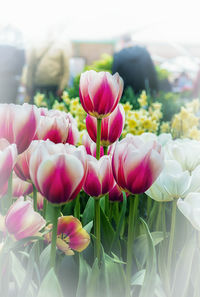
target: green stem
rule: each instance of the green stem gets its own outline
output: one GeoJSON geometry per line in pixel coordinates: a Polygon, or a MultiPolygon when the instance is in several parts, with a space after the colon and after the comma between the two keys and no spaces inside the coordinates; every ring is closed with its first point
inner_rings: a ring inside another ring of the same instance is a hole
{"type": "Polygon", "coordinates": [[[109,215],[110,211],[109,202],[109,194],[106,194],[105,197],[105,213],[107,217],[111,216],[109,215]]]}
{"type": "Polygon", "coordinates": [[[102,119],[97,119],[97,133],[96,148],[96,159],[99,160],[100,158],[100,149],[101,133],[101,123],[102,119]]]}
{"type": "Polygon", "coordinates": [[[177,202],[176,199],[174,199],[172,204],[172,208],[171,225],[170,236],[168,250],[168,261],[167,270],[170,275],[171,269],[172,253],[173,249],[173,245],[175,232],[176,216],[176,206],[177,202]]]}
{"type": "Polygon", "coordinates": [[[33,186],[33,198],[34,210],[37,211],[37,190],[34,184],[32,184],[33,186]]]}
{"type": "Polygon", "coordinates": [[[131,197],[130,198],[129,216],[128,227],[128,232],[127,251],[127,257],[126,276],[126,297],[130,297],[130,293],[131,287],[130,282],[131,284],[132,266],[132,252],[134,236],[134,226],[135,216],[137,212],[138,202],[138,196],[137,194],[135,198],[131,197]]]}
{"type": "Polygon", "coordinates": [[[107,155],[108,150],[108,146],[105,146],[103,147],[104,151],[104,155],[107,155]]]}
{"type": "Polygon", "coordinates": [[[79,193],[76,198],[75,211],[75,217],[80,220],[80,193],[79,193]]]}
{"type": "Polygon", "coordinates": [[[166,238],[166,219],[165,208],[166,204],[164,201],[162,204],[162,231],[163,229],[164,241],[166,238]]]}
{"type": "Polygon", "coordinates": [[[95,233],[96,240],[95,243],[95,258],[97,257],[99,265],[100,263],[100,199],[95,199],[95,221],[94,219],[95,227],[94,225],[95,233]]]}
{"type": "Polygon", "coordinates": [[[152,206],[152,200],[148,195],[147,197],[147,217],[149,220],[150,214],[150,213],[152,206]]]}
{"type": "Polygon", "coordinates": [[[44,197],[43,204],[43,212],[42,210],[43,214],[44,220],[46,217],[47,203],[47,201],[44,197]]]}
{"type": "Polygon", "coordinates": [[[161,229],[161,221],[162,207],[162,202],[160,202],[159,205],[158,209],[158,213],[156,223],[156,231],[162,230],[161,229]]]}
{"type": "Polygon", "coordinates": [[[52,235],[51,246],[51,255],[50,253],[51,266],[55,268],[56,252],[56,246],[57,234],[57,230],[58,218],[60,214],[60,206],[54,206],[52,207],[53,209],[52,223],[53,225],[52,235]]]}

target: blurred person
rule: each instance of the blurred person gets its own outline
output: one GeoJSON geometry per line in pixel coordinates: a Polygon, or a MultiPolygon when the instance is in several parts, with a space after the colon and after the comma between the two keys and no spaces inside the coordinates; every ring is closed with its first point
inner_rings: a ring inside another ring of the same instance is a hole
{"type": "Polygon", "coordinates": [[[184,72],[181,72],[179,76],[175,78],[173,86],[173,91],[179,93],[186,91],[191,91],[192,89],[192,81],[188,74],[187,73],[183,71],[184,72]]]}
{"type": "Polygon", "coordinates": [[[130,35],[126,35],[121,38],[119,43],[120,47],[118,51],[114,53],[113,60],[112,73],[118,72],[121,77],[123,78],[124,82],[124,91],[128,87],[132,87],[135,94],[139,94],[143,90],[149,91],[153,94],[158,91],[158,81],[156,72],[154,64],[148,51],[143,47],[137,45],[133,45],[130,35]]]}
{"type": "Polygon", "coordinates": [[[55,97],[60,97],[64,89],[68,86],[69,80],[69,61],[71,54],[71,45],[67,37],[63,34],[64,26],[54,25],[52,28],[50,27],[45,36],[43,36],[41,40],[37,40],[34,45],[27,52],[27,61],[26,70],[24,76],[24,82],[26,87],[26,91],[30,102],[33,103],[33,99],[37,92],[44,93],[48,98],[52,95],[55,97]]]}
{"type": "Polygon", "coordinates": [[[23,67],[25,63],[25,53],[23,44],[23,40],[22,33],[18,29],[11,25],[3,25],[0,30],[0,103],[17,103],[16,101],[20,84],[21,76],[23,67]]]}

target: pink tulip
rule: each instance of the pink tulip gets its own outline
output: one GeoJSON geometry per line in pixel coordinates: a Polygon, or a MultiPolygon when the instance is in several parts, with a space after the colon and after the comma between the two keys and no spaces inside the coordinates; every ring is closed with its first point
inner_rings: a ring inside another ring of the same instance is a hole
{"type": "Polygon", "coordinates": [[[69,121],[67,114],[63,113],[58,114],[50,112],[48,112],[47,116],[41,116],[40,125],[37,130],[35,137],[35,139],[43,140],[47,140],[48,139],[55,143],[65,143],[67,142],[74,145],[78,142],[79,134],[77,127],[73,123],[69,121]]]}
{"type": "MultiPolygon", "coordinates": [[[[104,146],[108,146],[115,142],[120,136],[122,132],[125,122],[125,114],[123,106],[120,103],[111,114],[107,117],[102,119],[101,128],[101,145],[104,146]]],[[[94,117],[88,114],[86,118],[86,126],[88,133],[92,140],[96,143],[97,137],[97,119],[94,117]]]]}
{"type": "Polygon", "coordinates": [[[17,145],[18,153],[20,154],[27,149],[31,142],[36,132],[39,122],[40,118],[40,114],[36,106],[31,105],[24,103],[23,105],[5,104],[0,104],[0,138],[4,138],[8,140],[11,144],[15,143],[17,145]]]}
{"type": "Polygon", "coordinates": [[[0,139],[0,188],[2,192],[3,190],[3,189],[9,178],[14,167],[17,157],[17,149],[15,144],[8,145],[10,144],[4,139],[0,139]]]}
{"type": "Polygon", "coordinates": [[[29,166],[30,158],[31,156],[38,144],[38,141],[34,140],[36,141],[32,141],[30,145],[27,150],[25,150],[22,154],[18,155],[17,160],[17,161],[14,168],[15,172],[19,178],[25,181],[30,181],[31,179],[29,171],[29,166]]]}
{"type": "Polygon", "coordinates": [[[85,72],[81,74],[80,81],[80,86],[79,90],[80,98],[81,103],[85,111],[92,116],[99,118],[103,118],[108,116],[116,107],[119,101],[122,94],[123,88],[123,81],[117,72],[113,77],[110,73],[106,72],[96,72],[91,70],[85,72]]]}
{"type": "MultiPolygon", "coordinates": [[[[91,155],[95,157],[96,157],[96,143],[92,141],[92,140],[88,134],[86,131],[82,137],[82,143],[84,146],[86,150],[87,154],[91,155]]],[[[100,148],[100,157],[104,155],[104,151],[102,145],[100,148]]]]}
{"type": "Polygon", "coordinates": [[[161,172],[163,167],[163,156],[161,152],[161,146],[155,141],[149,141],[145,143],[141,136],[133,136],[129,134],[122,140],[116,145],[112,160],[112,165],[114,177],[117,183],[120,187],[126,191],[133,194],[137,194],[145,192],[153,183],[157,178],[161,172]]]}
{"type": "MultiPolygon", "coordinates": [[[[63,216],[58,219],[57,236],[57,241],[56,243],[58,248],[63,251],[66,255],[72,255],[75,253],[71,250],[74,250],[80,252],[87,248],[89,244],[90,240],[90,236],[82,226],[81,222],[76,218],[72,216],[63,216]]],[[[51,242],[51,232],[47,233],[45,237],[48,243],[51,242]]],[[[47,229],[51,230],[52,226],[53,225],[48,225],[47,229]]]]}
{"type": "Polygon", "coordinates": [[[9,209],[5,218],[5,225],[8,232],[13,235],[17,239],[15,240],[19,240],[23,238],[36,235],[41,229],[45,226],[46,222],[39,213],[35,212],[33,208],[32,202],[28,200],[26,201],[25,202],[23,197],[21,197],[17,199],[17,200],[9,209]]]}
{"type": "Polygon", "coordinates": [[[33,188],[32,184],[21,179],[16,176],[13,176],[12,185],[12,189],[13,197],[17,197],[24,196],[28,195],[33,192],[33,188]]]}
{"type": "MultiPolygon", "coordinates": [[[[119,186],[115,183],[114,187],[113,188],[109,193],[109,200],[112,202],[122,202],[123,200],[123,193],[119,186]]],[[[126,193],[126,196],[128,196],[128,193],[126,193]]]]}
{"type": "Polygon", "coordinates": [[[103,195],[107,194],[113,188],[114,184],[114,179],[112,171],[111,160],[110,156],[104,156],[102,157],[98,160],[92,156],[88,155],[87,154],[88,162],[88,169],[84,185],[83,186],[84,191],[89,195],[95,197],[100,197],[103,195]]]}
{"type": "Polygon", "coordinates": [[[30,160],[30,174],[33,181],[38,190],[46,199],[52,203],[57,204],[63,204],[74,199],[80,191],[84,182],[87,169],[86,152],[83,146],[76,148],[75,146],[67,144],[55,144],[49,141],[47,142],[41,142],[36,149],[30,160]]]}

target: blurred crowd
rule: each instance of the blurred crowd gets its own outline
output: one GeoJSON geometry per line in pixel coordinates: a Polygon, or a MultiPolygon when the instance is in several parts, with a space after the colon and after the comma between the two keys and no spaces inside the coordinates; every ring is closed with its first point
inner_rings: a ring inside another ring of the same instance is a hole
{"type": "MultiPolygon", "coordinates": [[[[22,33],[18,29],[11,25],[0,26],[0,102],[13,103],[21,103],[25,101],[32,103],[36,92],[44,93],[47,97],[52,96],[60,98],[65,88],[73,85],[73,80],[77,73],[82,71],[84,67],[83,59],[80,57],[73,59],[72,45],[64,33],[64,28],[54,26],[44,33],[40,41],[33,43],[27,47],[24,43],[22,33]]],[[[159,91],[180,93],[189,91],[192,95],[197,97],[200,92],[200,69],[195,78],[190,78],[190,73],[183,71],[179,73],[171,79],[167,78],[159,79],[158,78],[154,62],[150,54],[146,48],[133,43],[129,35],[124,35],[117,41],[113,57],[112,73],[118,72],[124,81],[124,89],[131,87],[136,95],[145,90],[154,95],[159,91]]]]}

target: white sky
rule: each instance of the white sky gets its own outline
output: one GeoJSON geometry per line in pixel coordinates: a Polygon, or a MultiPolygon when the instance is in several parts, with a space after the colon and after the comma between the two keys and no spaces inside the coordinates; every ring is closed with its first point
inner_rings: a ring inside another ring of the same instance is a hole
{"type": "Polygon", "coordinates": [[[23,32],[26,37],[30,40],[37,36],[52,24],[63,24],[66,28],[70,38],[75,39],[92,40],[111,39],[124,33],[137,31],[135,40],[162,41],[191,42],[200,43],[200,5],[198,1],[190,0],[134,0],[130,1],[126,0],[103,0],[99,1],[93,0],[14,0],[0,0],[0,23],[11,23],[17,25],[23,32]]]}

